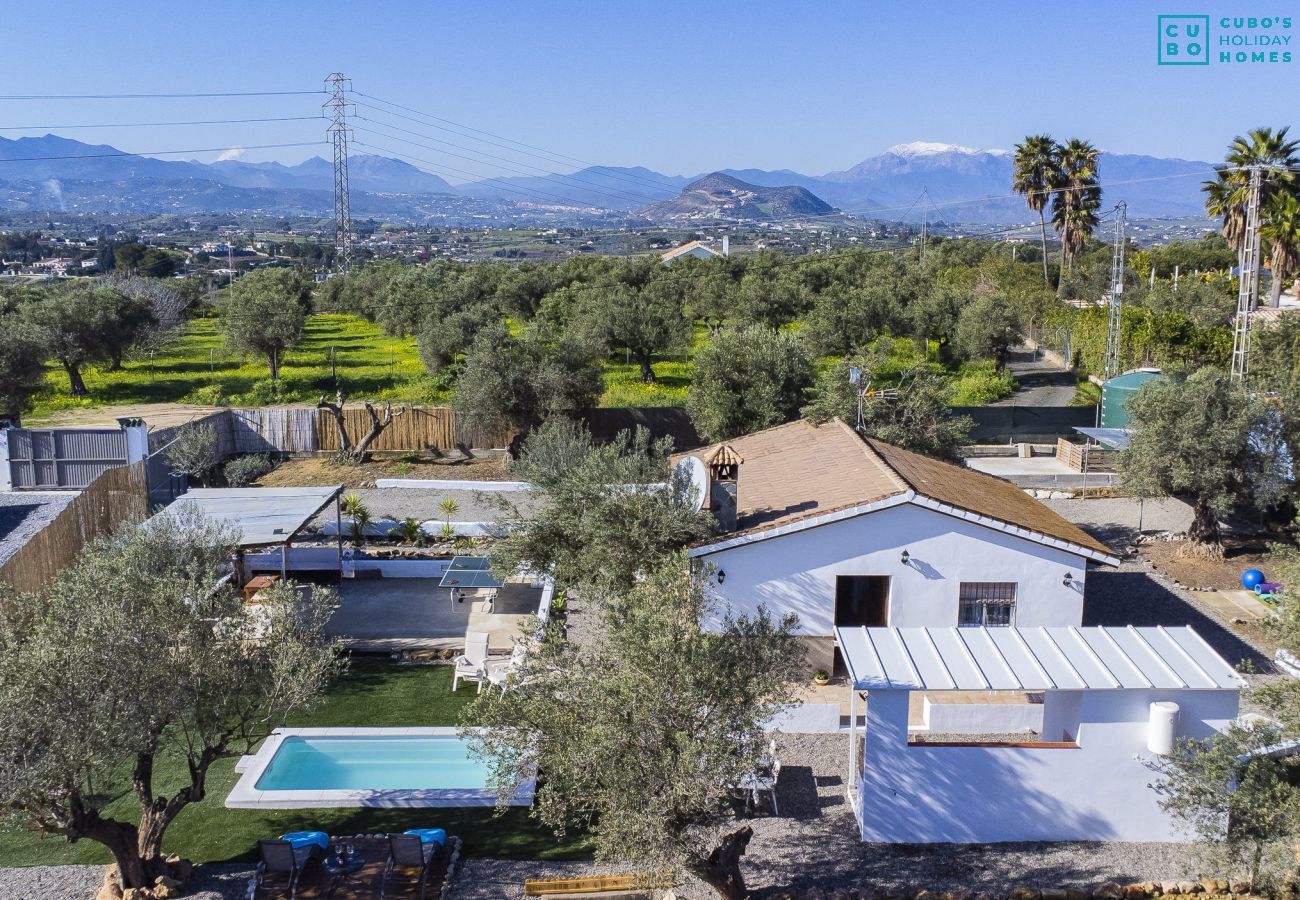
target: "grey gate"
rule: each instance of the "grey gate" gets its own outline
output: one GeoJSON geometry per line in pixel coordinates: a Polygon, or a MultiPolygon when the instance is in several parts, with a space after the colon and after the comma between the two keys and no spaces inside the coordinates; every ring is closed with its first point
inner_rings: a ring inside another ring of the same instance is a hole
{"type": "Polygon", "coordinates": [[[7,472],[0,472],[0,487],[7,478],[11,490],[75,490],[84,488],[106,469],[127,464],[129,460],[127,431],[120,428],[36,429],[11,428],[0,431],[0,461],[6,455],[2,452],[7,444],[7,472]]]}

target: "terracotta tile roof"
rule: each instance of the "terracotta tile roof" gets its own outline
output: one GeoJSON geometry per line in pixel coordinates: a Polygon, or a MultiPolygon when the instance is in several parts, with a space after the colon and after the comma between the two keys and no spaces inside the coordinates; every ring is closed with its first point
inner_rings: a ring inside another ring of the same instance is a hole
{"type": "MultiPolygon", "coordinates": [[[[874,439],[864,439],[841,420],[817,425],[801,420],[727,441],[733,450],[744,458],[737,481],[737,529],[705,543],[713,543],[913,492],[923,497],[1110,557],[1113,551],[1009,482],[956,464],[929,458],[874,439]]],[[[721,448],[718,444],[692,453],[705,461],[721,448]]]]}
{"type": "Polygon", "coordinates": [[[660,254],[661,260],[669,260],[697,248],[707,251],[710,255],[717,256],[721,254],[709,247],[699,240],[695,240],[671,249],[660,254]]]}

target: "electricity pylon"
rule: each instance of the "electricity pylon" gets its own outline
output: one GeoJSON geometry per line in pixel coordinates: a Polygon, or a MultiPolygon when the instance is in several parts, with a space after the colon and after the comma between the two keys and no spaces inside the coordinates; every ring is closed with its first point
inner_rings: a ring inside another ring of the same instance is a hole
{"type": "Polygon", "coordinates": [[[1123,310],[1122,297],[1124,282],[1126,223],[1126,203],[1120,203],[1116,208],[1116,217],[1109,296],[1109,314],[1106,349],[1103,371],[1103,380],[1107,380],[1120,374],[1122,365],[1121,344],[1122,314],[1123,310]]]}
{"type": "Polygon", "coordinates": [[[1250,333],[1250,315],[1255,305],[1258,294],[1260,259],[1259,219],[1262,170],[1260,166],[1252,166],[1248,191],[1246,218],[1240,269],[1238,305],[1234,326],[1234,341],[1231,365],[1231,378],[1235,381],[1244,381],[1249,373],[1250,333]]]}
{"type": "Polygon", "coordinates": [[[335,71],[324,80],[330,97],[322,106],[331,123],[327,130],[333,149],[334,212],[336,263],[338,271],[345,273],[349,270],[353,249],[353,239],[350,218],[350,201],[348,167],[348,142],[352,132],[345,122],[350,104],[346,96],[350,88],[350,79],[335,71]]]}

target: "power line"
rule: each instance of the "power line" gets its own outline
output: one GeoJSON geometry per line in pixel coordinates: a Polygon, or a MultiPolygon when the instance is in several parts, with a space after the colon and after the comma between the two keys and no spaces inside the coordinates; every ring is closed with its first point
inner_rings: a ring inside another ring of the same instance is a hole
{"type": "Polygon", "coordinates": [[[0,101],[45,100],[114,100],[220,98],[273,96],[299,96],[325,93],[322,89],[309,91],[270,91],[159,93],[111,94],[22,94],[0,95],[0,101]]]}
{"type": "MultiPolygon", "coordinates": [[[[0,157],[0,163],[23,161],[46,161],[76,159],[127,157],[143,157],[212,152],[223,152],[232,148],[229,146],[177,150],[121,151],[108,153],[21,157],[0,157]]],[[[317,141],[256,145],[241,145],[240,150],[290,148],[296,147],[317,146],[326,142],[317,141]]]]}
{"type": "Polygon", "coordinates": [[[189,126],[199,125],[261,123],[317,120],[323,117],[315,114],[314,116],[300,116],[186,121],[170,122],[101,123],[93,124],[28,125],[22,126],[0,126],[0,131],[50,130],[112,128],[189,126]]]}

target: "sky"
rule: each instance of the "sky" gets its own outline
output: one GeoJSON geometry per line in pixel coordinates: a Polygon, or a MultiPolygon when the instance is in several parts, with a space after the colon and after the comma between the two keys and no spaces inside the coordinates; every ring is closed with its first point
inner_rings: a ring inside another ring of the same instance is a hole
{"type": "MultiPolygon", "coordinates": [[[[0,92],[10,95],[319,90],[328,72],[342,71],[373,108],[357,107],[360,152],[395,151],[454,182],[485,175],[563,171],[561,162],[474,140],[462,125],[563,156],[570,170],[581,162],[645,166],[666,174],[691,175],[726,167],[788,168],[813,175],[844,169],[895,144],[921,140],[985,148],[1009,147],[1029,132],[1087,138],[1106,150],[1217,161],[1231,137],[1259,124],[1286,125],[1294,115],[1300,63],[1248,66],[1165,67],[1156,65],[1157,13],[1249,16],[1263,9],[1238,0],[1089,2],[744,0],[697,2],[618,0],[358,2],[87,3],[7,1],[6,21],[23,25],[5,41],[0,92]],[[373,97],[448,121],[399,119],[373,97]]],[[[122,124],[316,116],[323,96],[122,100],[0,100],[0,135],[12,137],[50,132],[132,151],[204,150],[171,158],[299,161],[328,151],[325,145],[252,149],[260,145],[324,141],[322,120],[122,128],[122,124]]]]}

